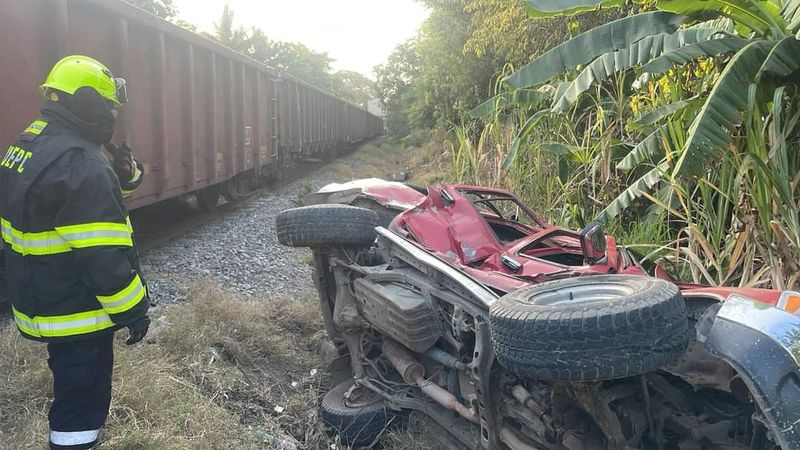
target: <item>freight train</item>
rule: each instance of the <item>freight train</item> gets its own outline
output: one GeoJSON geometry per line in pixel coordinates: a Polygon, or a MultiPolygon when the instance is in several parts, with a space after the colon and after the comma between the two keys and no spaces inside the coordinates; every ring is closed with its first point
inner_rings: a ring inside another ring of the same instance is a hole
{"type": "Polygon", "coordinates": [[[220,194],[235,198],[257,182],[286,173],[292,161],[301,158],[330,159],[353,144],[382,134],[382,119],[319,88],[253,60],[214,41],[177,26],[119,0],[0,0],[0,143],[9,143],[36,118],[42,101],[37,89],[54,63],[67,54],[83,54],[99,60],[111,68],[115,75],[127,79],[130,103],[121,110],[114,142],[129,142],[145,167],[146,179],[129,201],[132,210],[188,194],[196,194],[201,205],[215,205],[220,194]]]}

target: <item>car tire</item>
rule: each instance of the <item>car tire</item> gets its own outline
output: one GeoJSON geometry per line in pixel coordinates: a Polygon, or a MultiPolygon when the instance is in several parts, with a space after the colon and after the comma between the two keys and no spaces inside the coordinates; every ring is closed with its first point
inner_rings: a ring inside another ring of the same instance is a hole
{"type": "Polygon", "coordinates": [[[350,447],[359,447],[368,446],[376,442],[383,433],[397,421],[399,417],[398,413],[388,409],[380,398],[369,399],[356,406],[348,403],[344,396],[347,391],[353,386],[354,382],[350,380],[338,385],[325,394],[322,400],[320,412],[326,431],[332,439],[338,438],[340,442],[350,447]]]}
{"type": "Polygon", "coordinates": [[[377,214],[370,210],[346,205],[332,204],[322,204],[290,209],[279,213],[276,219],[276,231],[279,242],[284,245],[292,247],[347,246],[367,246],[375,240],[376,236],[375,228],[379,222],[377,214]]]}
{"type": "Polygon", "coordinates": [[[524,288],[505,295],[492,305],[490,315],[492,342],[497,358],[502,365],[521,376],[542,380],[559,381],[590,381],[623,378],[655,370],[680,356],[688,346],[688,322],[685,304],[677,286],[664,280],[643,276],[621,275],[596,275],[548,282],[524,288]]]}

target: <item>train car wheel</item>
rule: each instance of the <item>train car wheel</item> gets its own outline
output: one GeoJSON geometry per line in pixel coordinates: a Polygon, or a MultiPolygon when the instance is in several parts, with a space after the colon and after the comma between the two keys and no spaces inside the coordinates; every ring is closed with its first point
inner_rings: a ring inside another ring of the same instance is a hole
{"type": "Polygon", "coordinates": [[[215,186],[211,186],[202,189],[196,192],[197,205],[202,210],[208,212],[212,212],[216,210],[218,206],[220,196],[219,189],[215,186]]]}
{"type": "Polygon", "coordinates": [[[222,195],[229,201],[234,202],[241,199],[250,191],[249,178],[247,175],[239,175],[225,182],[222,195]]]}

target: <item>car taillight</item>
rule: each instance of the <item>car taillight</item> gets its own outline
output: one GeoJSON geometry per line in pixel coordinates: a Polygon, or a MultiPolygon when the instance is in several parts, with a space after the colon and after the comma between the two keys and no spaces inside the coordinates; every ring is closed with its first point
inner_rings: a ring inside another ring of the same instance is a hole
{"type": "Polygon", "coordinates": [[[779,298],[778,302],[776,306],[792,314],[800,315],[800,292],[792,291],[784,291],[779,298]]]}

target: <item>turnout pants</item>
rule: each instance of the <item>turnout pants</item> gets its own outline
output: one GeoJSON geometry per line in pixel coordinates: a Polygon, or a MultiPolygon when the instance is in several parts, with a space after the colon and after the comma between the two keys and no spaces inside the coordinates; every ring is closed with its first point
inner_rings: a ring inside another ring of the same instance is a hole
{"type": "Polygon", "coordinates": [[[49,359],[48,364],[53,374],[54,399],[49,413],[50,435],[50,450],[80,450],[91,449],[97,442],[107,417],[111,399],[111,387],[113,364],[113,334],[109,333],[86,341],[48,344],[49,359]]]}

